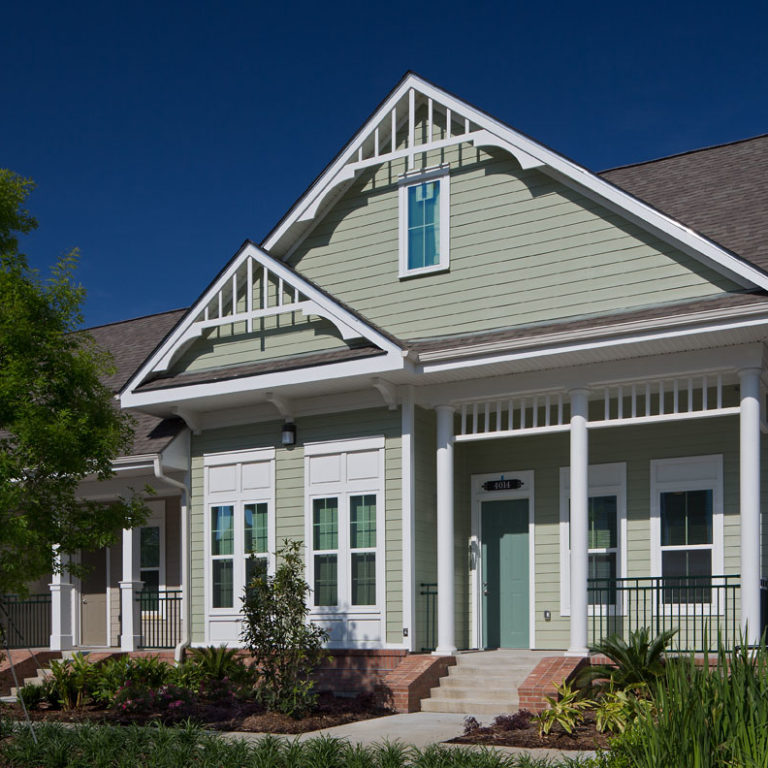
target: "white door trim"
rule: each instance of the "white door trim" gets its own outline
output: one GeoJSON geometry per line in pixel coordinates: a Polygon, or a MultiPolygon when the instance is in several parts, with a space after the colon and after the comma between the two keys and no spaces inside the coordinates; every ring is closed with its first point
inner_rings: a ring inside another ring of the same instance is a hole
{"type": "Polygon", "coordinates": [[[471,475],[471,527],[470,550],[470,647],[481,649],[482,633],[482,591],[481,576],[482,570],[481,505],[483,501],[528,499],[529,505],[529,648],[536,649],[535,632],[536,602],[535,597],[535,555],[534,470],[506,471],[500,473],[471,475]],[[487,481],[501,478],[516,478],[522,480],[523,486],[518,490],[486,491],[481,486],[487,481]]]}

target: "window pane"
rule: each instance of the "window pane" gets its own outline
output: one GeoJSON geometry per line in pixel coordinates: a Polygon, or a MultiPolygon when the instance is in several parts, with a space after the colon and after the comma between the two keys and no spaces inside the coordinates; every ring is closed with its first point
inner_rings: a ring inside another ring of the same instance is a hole
{"type": "Polygon", "coordinates": [[[376,496],[372,495],[354,496],[350,498],[350,547],[354,549],[376,547],[376,496]]]}
{"type": "Polygon", "coordinates": [[[424,225],[439,225],[439,181],[424,184],[424,225]]]}
{"type": "Polygon", "coordinates": [[[230,559],[213,560],[212,566],[213,577],[212,580],[213,602],[213,608],[231,608],[233,605],[233,561],[230,559]]]}
{"type": "Polygon", "coordinates": [[[408,188],[408,228],[420,227],[424,224],[423,185],[416,185],[408,188]]]}
{"type": "Polygon", "coordinates": [[[230,504],[225,506],[214,506],[211,508],[212,516],[212,555],[230,555],[234,553],[234,519],[233,508],[230,504]]]}
{"type": "Polygon", "coordinates": [[[425,266],[424,247],[424,228],[418,228],[409,230],[408,237],[408,269],[414,269],[425,266]]]}
{"type": "Polygon", "coordinates": [[[267,574],[267,557],[250,557],[246,559],[246,589],[253,578],[260,577],[265,577],[267,574]]]}
{"type": "Polygon", "coordinates": [[[246,554],[253,552],[258,553],[266,553],[268,549],[268,505],[265,503],[247,504],[244,507],[244,550],[246,554]]]}
{"type": "Polygon", "coordinates": [[[712,544],[712,490],[698,490],[696,491],[668,492],[661,494],[661,520],[662,546],[683,546],[693,544],[712,544]]]}
{"type": "Polygon", "coordinates": [[[142,568],[157,568],[160,564],[160,528],[157,526],[148,526],[140,528],[140,564],[142,568]]]}
{"type": "Polygon", "coordinates": [[[589,498],[589,539],[588,548],[593,549],[608,549],[617,547],[617,501],[616,496],[603,496],[589,498]]]}
{"type": "Polygon", "coordinates": [[[314,559],[314,580],[315,606],[337,606],[337,555],[333,555],[316,555],[314,559]]]}
{"type": "Polygon", "coordinates": [[[423,260],[424,266],[432,266],[439,263],[439,231],[437,226],[429,225],[424,228],[424,251],[423,260]]]}
{"type": "Polygon", "coordinates": [[[144,582],[141,603],[142,610],[157,611],[159,607],[159,570],[140,570],[140,579],[144,582]]]}
{"type": "Polygon", "coordinates": [[[314,499],[313,504],[313,545],[315,550],[327,550],[336,549],[338,545],[338,498],[327,498],[325,499],[314,499]]]}
{"type": "Polygon", "coordinates": [[[590,579],[596,579],[597,581],[590,582],[589,599],[589,605],[614,605],[616,601],[616,553],[589,555],[588,568],[588,575],[590,579]]]}
{"type": "Polygon", "coordinates": [[[712,559],[711,550],[678,550],[662,552],[662,575],[664,579],[663,603],[668,604],[711,603],[711,575],[712,559]]]}
{"type": "Polygon", "coordinates": [[[352,605],[376,605],[376,580],[375,553],[353,553],[351,562],[352,578],[352,605]]]}

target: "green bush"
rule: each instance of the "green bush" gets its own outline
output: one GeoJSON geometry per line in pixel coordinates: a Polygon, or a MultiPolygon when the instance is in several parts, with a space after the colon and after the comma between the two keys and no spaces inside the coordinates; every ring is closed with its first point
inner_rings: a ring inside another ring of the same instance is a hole
{"type": "Polygon", "coordinates": [[[327,655],[323,647],[328,637],[326,630],[307,622],[307,596],[310,588],[302,576],[304,571],[300,542],[285,540],[283,546],[277,553],[278,565],[274,577],[261,574],[255,576],[247,587],[243,600],[244,626],[241,637],[248,647],[259,672],[258,696],[269,709],[293,716],[300,716],[313,707],[316,701],[311,674],[327,655]]]}
{"type": "Polygon", "coordinates": [[[18,692],[18,696],[23,702],[28,710],[38,709],[41,703],[46,700],[46,691],[42,685],[33,683],[29,683],[24,685],[18,692]]]}
{"type": "Polygon", "coordinates": [[[209,646],[191,649],[189,660],[185,664],[198,669],[201,678],[220,680],[228,679],[237,683],[253,683],[255,675],[238,655],[238,649],[230,649],[225,646],[209,646]]]}
{"type": "Polygon", "coordinates": [[[70,659],[50,661],[51,677],[59,702],[64,709],[69,709],[82,706],[88,701],[93,691],[95,682],[95,667],[87,661],[86,654],[77,653],[70,659]]]}
{"type": "Polygon", "coordinates": [[[697,664],[692,656],[686,656],[666,665],[664,673],[654,684],[654,711],[640,712],[634,724],[622,735],[613,740],[605,764],[611,768],[622,768],[627,765],[643,768],[657,768],[661,766],[690,766],[694,768],[766,768],[768,764],[768,653],[763,646],[753,650],[744,648],[719,652],[714,668],[697,664]]]}
{"type": "Polygon", "coordinates": [[[579,697],[579,692],[573,689],[567,682],[563,682],[557,689],[557,696],[551,697],[545,697],[550,706],[531,719],[538,723],[540,737],[549,734],[553,726],[557,723],[566,733],[571,734],[576,726],[582,722],[584,717],[584,711],[594,706],[593,701],[579,697]]]}
{"type": "Polygon", "coordinates": [[[174,668],[164,661],[155,657],[134,657],[123,656],[109,659],[93,667],[91,696],[100,704],[106,706],[112,704],[117,692],[127,684],[131,684],[144,689],[155,689],[167,684],[174,682],[174,668]]]}

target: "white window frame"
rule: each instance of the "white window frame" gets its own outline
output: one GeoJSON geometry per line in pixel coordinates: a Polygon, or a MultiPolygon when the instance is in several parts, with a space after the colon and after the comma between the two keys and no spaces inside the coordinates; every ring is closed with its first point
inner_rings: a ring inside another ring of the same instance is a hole
{"type": "MultiPolygon", "coordinates": [[[[651,460],[651,497],[650,501],[651,523],[651,576],[662,578],[662,551],[667,548],[661,546],[660,496],[665,492],[711,490],[713,497],[712,509],[713,515],[712,527],[713,535],[712,545],[698,545],[671,547],[678,550],[710,550],[712,554],[712,577],[723,575],[724,569],[723,454],[656,460],[651,460]]],[[[718,596],[719,590],[714,586],[712,603],[697,603],[663,604],[663,611],[677,615],[696,614],[719,614],[718,596]]]]}
{"type": "Polygon", "coordinates": [[[323,443],[305,444],[305,466],[306,496],[305,519],[306,561],[307,580],[310,586],[310,615],[343,614],[381,614],[383,625],[385,612],[385,534],[385,479],[384,436],[323,443]],[[321,488],[311,483],[309,460],[316,456],[340,456],[341,466],[346,466],[345,458],[349,453],[378,451],[378,479],[350,480],[343,476],[338,482],[323,483],[321,488]],[[376,548],[351,549],[349,532],[350,522],[350,498],[363,495],[376,495],[376,548]],[[351,557],[354,552],[376,552],[376,603],[372,605],[352,605],[351,557]],[[313,511],[314,499],[338,498],[338,525],[337,546],[335,550],[314,550],[313,511]],[[314,583],[314,554],[337,553],[337,606],[315,606],[314,583]]]}
{"type": "Polygon", "coordinates": [[[450,176],[448,165],[405,175],[399,181],[399,275],[400,279],[449,270],[450,262],[450,176]],[[438,181],[440,186],[440,228],[439,233],[440,251],[438,264],[412,269],[408,268],[408,190],[412,187],[431,181],[438,181]]]}
{"type": "Polygon", "coordinates": [[[204,505],[205,599],[206,608],[208,616],[240,616],[241,600],[245,587],[245,565],[246,559],[244,547],[244,507],[248,504],[266,503],[268,510],[268,544],[267,565],[269,574],[274,574],[275,562],[275,449],[257,449],[204,455],[204,505]],[[215,506],[232,506],[234,514],[234,553],[230,556],[221,556],[221,559],[231,559],[233,563],[233,606],[213,608],[213,560],[211,540],[212,532],[211,508],[215,506]],[[269,487],[260,493],[242,490],[242,465],[252,463],[268,463],[269,487]],[[211,492],[208,474],[211,467],[235,465],[238,488],[232,491],[211,492]]]}
{"type": "MultiPolygon", "coordinates": [[[[627,525],[626,462],[609,464],[590,465],[588,469],[588,498],[614,495],[617,499],[617,561],[616,566],[617,578],[627,578],[627,525]]],[[[571,615],[570,606],[570,467],[560,467],[560,615],[567,618],[571,615]]],[[[622,613],[621,597],[617,592],[617,606],[609,606],[609,613],[622,613]]],[[[599,554],[604,550],[590,550],[590,554],[599,554]]],[[[593,616],[595,606],[589,606],[589,614],[593,616]]]]}

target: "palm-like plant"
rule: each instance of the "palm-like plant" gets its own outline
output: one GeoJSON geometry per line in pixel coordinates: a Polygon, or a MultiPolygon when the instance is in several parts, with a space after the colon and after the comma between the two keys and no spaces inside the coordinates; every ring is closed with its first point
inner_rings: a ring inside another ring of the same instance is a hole
{"type": "Polygon", "coordinates": [[[238,650],[230,649],[225,646],[210,646],[191,649],[191,663],[199,668],[204,676],[216,680],[222,680],[226,678],[237,682],[242,681],[250,675],[248,669],[238,656],[238,650]]]}
{"type": "Polygon", "coordinates": [[[667,630],[652,638],[648,627],[630,632],[626,641],[616,634],[610,636],[589,647],[591,652],[607,656],[613,664],[597,664],[584,667],[576,675],[574,683],[577,688],[606,688],[610,686],[620,690],[648,687],[664,672],[664,653],[678,630],[667,630]]]}

